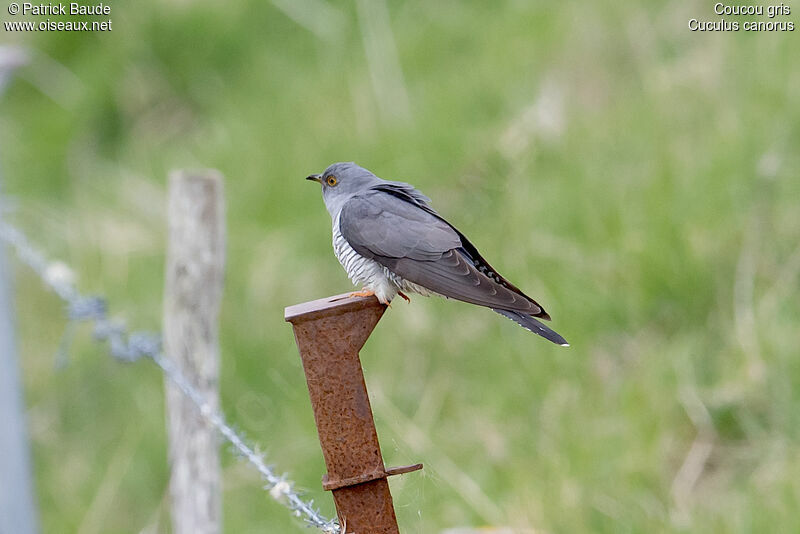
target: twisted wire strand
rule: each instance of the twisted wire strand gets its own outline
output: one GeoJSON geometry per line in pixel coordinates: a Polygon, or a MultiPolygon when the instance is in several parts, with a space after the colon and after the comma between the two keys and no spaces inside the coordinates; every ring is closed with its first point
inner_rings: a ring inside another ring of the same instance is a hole
{"type": "MultiPolygon", "coordinates": [[[[248,444],[244,438],[226,422],[222,413],[214,409],[162,352],[160,335],[151,332],[129,331],[124,323],[109,318],[107,300],[101,296],[81,294],[75,287],[71,268],[60,261],[48,261],[44,254],[17,228],[4,221],[0,221],[0,239],[11,247],[20,261],[30,268],[66,305],[70,325],[79,322],[86,322],[92,324],[94,340],[101,343],[108,343],[109,352],[115,359],[126,362],[133,362],[145,357],[153,361],[173,384],[195,404],[202,418],[215,428],[232,447],[234,452],[257,470],[265,483],[264,487],[274,499],[286,507],[298,518],[328,534],[341,534],[341,528],[336,520],[326,518],[317,511],[312,500],[305,501],[286,475],[280,476],[266,463],[256,447],[248,444]]],[[[60,350],[62,357],[71,336],[66,334],[60,350]]]]}

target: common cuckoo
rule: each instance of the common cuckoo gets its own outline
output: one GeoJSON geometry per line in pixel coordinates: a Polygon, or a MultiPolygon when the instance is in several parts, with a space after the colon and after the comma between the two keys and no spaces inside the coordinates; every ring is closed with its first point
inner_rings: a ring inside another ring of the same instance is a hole
{"type": "Polygon", "coordinates": [[[371,172],[353,163],[334,163],[321,174],[309,175],[307,179],[321,183],[323,199],[332,219],[334,252],[354,284],[363,285],[363,290],[355,295],[375,295],[381,303],[389,304],[397,294],[409,301],[404,292],[442,296],[489,308],[550,341],[563,346],[569,346],[565,339],[537,319],[551,320],[544,308],[498,273],[482,256],[469,240],[430,206],[430,199],[408,183],[383,180],[371,172]]]}

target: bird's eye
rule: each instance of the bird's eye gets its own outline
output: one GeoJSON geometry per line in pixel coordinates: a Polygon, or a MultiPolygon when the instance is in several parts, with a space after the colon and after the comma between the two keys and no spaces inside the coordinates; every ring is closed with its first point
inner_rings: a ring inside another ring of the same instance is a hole
{"type": "Polygon", "coordinates": [[[336,177],[332,175],[331,175],[327,177],[326,181],[327,185],[333,187],[337,185],[338,181],[336,177]]]}

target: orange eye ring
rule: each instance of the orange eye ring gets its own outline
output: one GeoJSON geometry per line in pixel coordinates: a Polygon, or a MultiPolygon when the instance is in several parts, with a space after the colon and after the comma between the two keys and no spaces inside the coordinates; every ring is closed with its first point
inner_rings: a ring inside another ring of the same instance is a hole
{"type": "Polygon", "coordinates": [[[332,175],[331,175],[327,177],[326,182],[328,186],[333,187],[337,185],[338,181],[336,177],[332,175]]]}

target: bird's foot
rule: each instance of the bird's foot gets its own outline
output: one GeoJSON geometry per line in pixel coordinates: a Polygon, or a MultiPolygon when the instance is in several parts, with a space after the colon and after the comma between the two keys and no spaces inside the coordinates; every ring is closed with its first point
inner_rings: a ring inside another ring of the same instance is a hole
{"type": "Polygon", "coordinates": [[[400,291],[398,291],[398,295],[408,302],[409,304],[411,301],[411,300],[409,296],[400,291]]]}
{"type": "MultiPolygon", "coordinates": [[[[383,296],[379,294],[376,294],[374,290],[365,287],[362,290],[350,293],[348,296],[351,297],[364,297],[375,296],[381,304],[391,307],[391,300],[387,299],[383,296]]],[[[404,298],[408,298],[404,296],[404,298]]]]}
{"type": "Polygon", "coordinates": [[[375,295],[374,291],[371,290],[366,288],[364,288],[360,291],[353,292],[349,294],[349,297],[366,297],[373,296],[375,295]]]}

